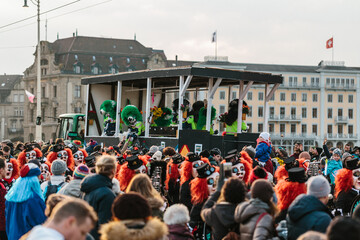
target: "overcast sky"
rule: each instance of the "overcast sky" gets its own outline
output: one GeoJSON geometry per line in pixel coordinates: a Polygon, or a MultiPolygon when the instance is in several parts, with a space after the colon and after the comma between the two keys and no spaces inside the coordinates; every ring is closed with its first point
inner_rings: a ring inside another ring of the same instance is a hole
{"type": "MultiPolygon", "coordinates": [[[[331,60],[331,50],[325,48],[326,41],[334,35],[334,46],[335,60],[345,61],[346,66],[360,66],[360,28],[360,0],[246,0],[132,0],[128,1],[112,0],[82,0],[76,3],[41,16],[41,40],[45,40],[45,19],[48,18],[47,40],[51,42],[55,41],[59,32],[60,39],[70,37],[78,28],[78,35],[127,39],[133,39],[135,32],[138,41],[147,47],[164,50],[168,59],[174,59],[177,54],[180,60],[203,60],[206,55],[214,55],[215,44],[211,42],[211,35],[216,29],[218,34],[218,56],[228,56],[230,62],[266,63],[308,65],[316,65],[322,60],[331,60]],[[106,2],[91,8],[87,7],[101,2],[106,2]],[[68,13],[83,8],[87,8],[76,12],[68,13]]],[[[37,40],[37,27],[35,18],[7,27],[1,28],[3,26],[36,14],[36,7],[28,0],[29,8],[22,8],[23,0],[1,0],[0,17],[0,74],[20,74],[33,63],[35,47],[37,40]]],[[[41,0],[41,12],[49,10],[75,0],[41,0]]]]}

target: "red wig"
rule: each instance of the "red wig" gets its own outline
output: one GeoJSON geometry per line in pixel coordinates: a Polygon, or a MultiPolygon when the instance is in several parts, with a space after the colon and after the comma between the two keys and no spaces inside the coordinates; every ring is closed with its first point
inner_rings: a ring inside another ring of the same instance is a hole
{"type": "MultiPolygon", "coordinates": [[[[135,173],[135,171],[129,168],[128,167],[128,162],[126,162],[120,166],[120,169],[117,175],[117,179],[119,180],[120,186],[121,191],[125,191],[132,178],[134,177],[135,173]]],[[[142,159],[143,164],[146,168],[147,170],[147,160],[144,159],[146,158],[141,158],[141,156],[138,156],[141,161],[142,159]]]]}
{"type": "Polygon", "coordinates": [[[9,162],[12,163],[13,167],[12,178],[17,179],[20,175],[20,170],[19,165],[17,160],[13,158],[11,158],[9,162]]]}
{"type": "Polygon", "coordinates": [[[351,170],[344,168],[338,171],[335,178],[335,197],[336,199],[338,195],[341,191],[348,192],[353,186],[353,175],[351,170]]]}
{"type": "Polygon", "coordinates": [[[250,163],[251,167],[253,164],[253,160],[246,151],[242,151],[240,152],[241,154],[241,158],[242,158],[246,161],[250,163]]]}
{"type": "MultiPolygon", "coordinates": [[[[67,167],[72,171],[74,171],[74,161],[71,149],[67,148],[63,149],[67,152],[68,156],[67,163],[67,167]]],[[[46,162],[50,169],[51,169],[51,163],[57,159],[57,152],[50,152],[47,157],[47,158],[46,162]]]]}
{"type": "MultiPolygon", "coordinates": [[[[181,168],[181,179],[180,183],[181,185],[185,182],[191,179],[192,177],[192,162],[188,161],[188,158],[186,158],[186,160],[182,163],[181,168]]],[[[201,160],[205,163],[209,163],[207,164],[211,165],[208,159],[206,158],[201,158],[201,160]]]]}
{"type": "MultiPolygon", "coordinates": [[[[19,168],[23,167],[27,162],[26,161],[26,152],[24,149],[23,151],[19,153],[17,160],[18,162],[19,168]]],[[[37,148],[32,149],[36,152],[36,156],[38,159],[42,157],[43,154],[42,154],[41,150],[40,150],[37,148]]]]}
{"type": "Polygon", "coordinates": [[[275,187],[275,192],[278,199],[278,201],[277,205],[280,210],[284,210],[288,209],[290,205],[298,195],[306,193],[306,184],[304,183],[294,182],[290,182],[283,179],[280,179],[275,187]]]}
{"type": "Polygon", "coordinates": [[[165,183],[165,189],[168,190],[169,188],[169,184],[168,186],[170,179],[171,179],[176,181],[180,176],[178,169],[178,164],[174,164],[172,159],[168,162],[167,167],[167,171],[165,183]]]}
{"type": "Polygon", "coordinates": [[[191,179],[190,186],[191,196],[191,200],[192,204],[197,204],[202,203],[206,201],[209,195],[209,192],[207,182],[207,178],[196,178],[192,180],[191,179]]]}
{"type": "Polygon", "coordinates": [[[285,169],[285,165],[282,165],[278,167],[275,172],[274,176],[277,182],[278,181],[283,180],[289,177],[288,175],[288,171],[285,169]]]}
{"type": "Polygon", "coordinates": [[[89,156],[88,155],[88,154],[85,149],[80,148],[77,150],[79,150],[83,153],[84,157],[84,158],[89,156]]]}

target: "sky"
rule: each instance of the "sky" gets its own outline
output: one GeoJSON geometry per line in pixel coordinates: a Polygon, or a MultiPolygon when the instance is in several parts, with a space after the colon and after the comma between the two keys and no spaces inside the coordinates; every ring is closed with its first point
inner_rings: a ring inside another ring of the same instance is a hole
{"type": "MultiPolygon", "coordinates": [[[[346,66],[360,66],[360,33],[359,29],[360,17],[360,0],[218,0],[133,0],[129,1],[113,0],[82,0],[65,7],[41,15],[41,40],[46,40],[45,19],[47,19],[47,40],[51,42],[55,41],[58,33],[60,38],[69,38],[77,30],[79,36],[86,36],[133,39],[135,33],[137,40],[145,46],[164,50],[168,59],[173,60],[177,54],[179,60],[189,60],[202,61],[204,57],[215,54],[215,44],[211,42],[212,32],[217,31],[217,46],[218,56],[227,56],[230,62],[305,65],[316,65],[322,60],[332,60],[332,50],[325,47],[328,39],[334,36],[334,61],[345,61],[346,66]]],[[[36,15],[37,7],[28,0],[29,8],[23,8],[23,0],[1,0],[0,15],[0,74],[21,74],[33,63],[35,48],[37,41],[37,30],[36,17],[7,27],[2,26],[36,15]]],[[[50,10],[74,1],[75,0],[41,0],[41,13],[50,10]]]]}

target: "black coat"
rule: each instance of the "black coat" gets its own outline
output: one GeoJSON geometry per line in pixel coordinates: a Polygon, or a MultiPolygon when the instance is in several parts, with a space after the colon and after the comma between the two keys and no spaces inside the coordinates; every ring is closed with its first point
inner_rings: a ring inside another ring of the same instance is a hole
{"type": "Polygon", "coordinates": [[[85,193],[84,200],[88,202],[95,210],[98,216],[98,222],[94,229],[91,231],[91,235],[96,239],[100,239],[99,238],[98,230],[100,225],[106,223],[110,221],[112,216],[111,209],[112,204],[116,196],[112,189],[112,181],[109,177],[97,174],[86,177],[82,182],[80,190],[85,193]]]}
{"type": "Polygon", "coordinates": [[[169,202],[170,205],[176,204],[180,202],[180,180],[178,179],[170,179],[168,183],[168,194],[167,198],[169,202]]]}
{"type": "Polygon", "coordinates": [[[181,185],[180,190],[180,203],[184,204],[188,209],[189,211],[190,212],[193,206],[191,202],[190,182],[192,180],[188,180],[181,185]]]}
{"type": "Polygon", "coordinates": [[[302,234],[306,232],[311,230],[320,232],[325,233],[327,228],[330,223],[332,218],[331,214],[327,208],[320,200],[313,196],[304,194],[301,194],[296,198],[290,206],[288,210],[287,220],[288,232],[288,240],[295,240],[302,234]]]}
{"type": "Polygon", "coordinates": [[[353,189],[352,189],[347,192],[343,191],[342,191],[339,193],[336,199],[335,204],[336,209],[338,209],[342,211],[342,215],[349,215],[351,211],[351,207],[357,195],[359,195],[359,193],[353,189]]]}

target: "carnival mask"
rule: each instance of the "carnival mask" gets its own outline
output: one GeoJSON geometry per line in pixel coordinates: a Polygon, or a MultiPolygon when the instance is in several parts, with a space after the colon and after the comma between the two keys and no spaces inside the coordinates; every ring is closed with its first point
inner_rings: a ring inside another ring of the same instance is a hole
{"type": "Polygon", "coordinates": [[[63,160],[63,161],[67,162],[68,156],[68,154],[66,150],[62,150],[58,152],[57,153],[57,159],[63,160]]]}
{"type": "Polygon", "coordinates": [[[26,157],[26,162],[29,162],[30,160],[34,160],[38,157],[36,157],[36,151],[34,150],[30,150],[32,151],[26,152],[25,159],[26,157]]]}
{"type": "Polygon", "coordinates": [[[195,160],[197,161],[192,162],[192,174],[193,178],[196,178],[198,175],[196,168],[197,168],[204,164],[204,162],[200,160],[195,160]]]}
{"type": "Polygon", "coordinates": [[[352,170],[353,176],[353,187],[358,190],[360,190],[360,168],[352,170]]]}
{"type": "Polygon", "coordinates": [[[75,162],[75,166],[77,166],[81,164],[82,162],[83,164],[84,159],[84,155],[82,151],[78,150],[78,151],[74,153],[73,157],[75,162]]]}
{"type": "Polygon", "coordinates": [[[12,177],[13,169],[13,165],[10,161],[9,163],[8,161],[7,166],[6,172],[5,179],[10,179],[12,177]]]}
{"type": "Polygon", "coordinates": [[[43,163],[40,168],[41,170],[41,174],[44,180],[46,179],[49,174],[49,168],[47,164],[43,163]]]}
{"type": "Polygon", "coordinates": [[[233,166],[232,167],[232,174],[233,178],[234,176],[239,178],[239,179],[243,180],[244,177],[246,173],[245,170],[244,164],[243,163],[239,163],[233,166]]]}
{"type": "Polygon", "coordinates": [[[217,172],[212,173],[208,178],[207,176],[207,182],[209,193],[210,195],[214,193],[216,190],[219,177],[219,173],[217,172]]]}
{"type": "Polygon", "coordinates": [[[140,166],[140,167],[134,170],[136,174],[143,173],[145,174],[146,172],[146,167],[143,165],[140,166]]]}

